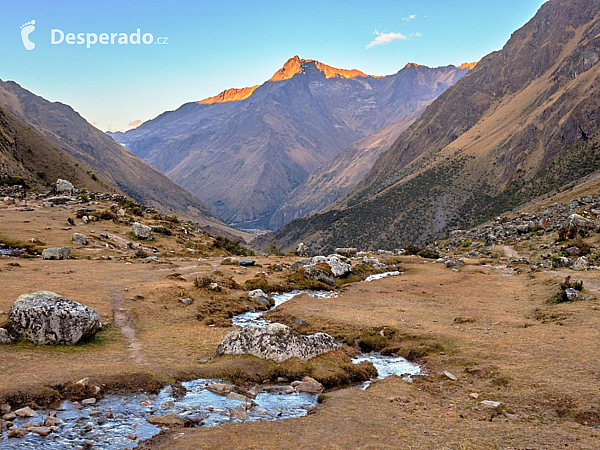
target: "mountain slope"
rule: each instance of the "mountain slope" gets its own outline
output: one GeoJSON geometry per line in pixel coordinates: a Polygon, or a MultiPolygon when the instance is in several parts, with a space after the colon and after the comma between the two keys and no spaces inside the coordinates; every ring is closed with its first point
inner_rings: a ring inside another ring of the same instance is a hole
{"type": "Polygon", "coordinates": [[[310,174],[357,141],[384,127],[422,110],[425,105],[466,73],[469,67],[461,69],[451,66],[433,69],[410,64],[397,74],[385,77],[371,77],[357,70],[337,69],[313,60],[304,60],[296,56],[288,61],[269,81],[258,87],[230,90],[204,101],[186,104],[174,111],[168,112],[125,133],[111,134],[121,143],[196,195],[228,222],[267,227],[275,210],[287,200],[289,193],[307,179],[310,174]]]}
{"type": "Polygon", "coordinates": [[[323,213],[293,222],[271,237],[283,247],[291,247],[296,240],[308,241],[316,247],[331,248],[337,246],[356,245],[363,248],[398,247],[409,242],[427,242],[442,236],[452,229],[475,224],[545,193],[555,191],[600,168],[598,133],[600,129],[600,34],[600,3],[577,0],[550,0],[541,7],[535,17],[513,35],[502,50],[486,56],[475,69],[440,96],[376,163],[353,193],[323,213]]]}
{"type": "Polygon", "coordinates": [[[0,81],[0,104],[4,106],[20,119],[30,125],[78,161],[90,167],[96,174],[101,176],[135,199],[164,212],[177,214],[197,221],[203,224],[226,228],[199,200],[148,164],[128,151],[104,133],[92,126],[68,105],[53,103],[31,93],[12,81],[0,81]]]}
{"type": "Polygon", "coordinates": [[[21,179],[29,187],[34,187],[54,184],[58,178],[71,180],[79,188],[85,188],[91,191],[112,192],[120,192],[117,187],[108,180],[102,177],[94,176],[91,168],[73,157],[64,151],[37,131],[0,106],[0,186],[9,178],[21,179]]]}

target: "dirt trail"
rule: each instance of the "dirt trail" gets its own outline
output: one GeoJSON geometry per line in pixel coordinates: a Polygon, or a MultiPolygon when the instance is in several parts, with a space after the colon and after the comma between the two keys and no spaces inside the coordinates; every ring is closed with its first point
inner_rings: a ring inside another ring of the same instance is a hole
{"type": "Polygon", "coordinates": [[[506,245],[505,244],[502,248],[506,257],[511,258],[518,258],[520,257],[518,252],[513,247],[506,245]]]}
{"type": "Polygon", "coordinates": [[[123,307],[124,299],[120,293],[113,291],[110,298],[112,310],[113,310],[113,319],[115,326],[119,327],[121,333],[125,336],[129,343],[129,355],[135,362],[141,365],[146,364],[143,353],[143,342],[137,338],[133,324],[133,320],[130,314],[130,309],[125,308],[123,307]]]}

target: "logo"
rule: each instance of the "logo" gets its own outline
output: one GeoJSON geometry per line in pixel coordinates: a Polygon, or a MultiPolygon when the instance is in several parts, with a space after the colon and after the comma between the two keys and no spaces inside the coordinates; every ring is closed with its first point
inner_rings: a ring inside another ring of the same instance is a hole
{"type": "Polygon", "coordinates": [[[26,50],[32,50],[35,48],[35,44],[29,38],[30,34],[35,30],[35,20],[31,20],[31,21],[26,23],[21,26],[21,35],[24,46],[26,50]]]}

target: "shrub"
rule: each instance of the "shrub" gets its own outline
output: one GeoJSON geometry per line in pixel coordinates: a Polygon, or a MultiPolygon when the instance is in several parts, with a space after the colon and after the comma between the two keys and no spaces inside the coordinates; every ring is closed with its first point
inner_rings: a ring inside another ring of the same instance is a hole
{"type": "Polygon", "coordinates": [[[220,249],[224,250],[230,254],[238,256],[248,256],[248,250],[241,245],[240,241],[236,241],[227,237],[223,236],[217,236],[214,241],[212,245],[214,249],[220,249]]]}

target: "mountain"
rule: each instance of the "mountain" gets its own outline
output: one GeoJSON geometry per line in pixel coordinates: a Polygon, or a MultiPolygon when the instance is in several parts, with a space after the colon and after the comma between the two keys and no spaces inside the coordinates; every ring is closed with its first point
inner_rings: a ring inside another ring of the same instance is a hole
{"type": "Polygon", "coordinates": [[[93,191],[110,192],[120,192],[117,187],[108,180],[94,175],[90,167],[74,158],[29,125],[19,119],[0,105],[0,186],[6,183],[13,184],[24,184],[29,187],[38,187],[55,183],[58,178],[71,180],[78,187],[93,191]]]}
{"type": "Polygon", "coordinates": [[[119,142],[196,195],[227,222],[254,228],[278,226],[286,221],[283,215],[271,221],[273,214],[289,197],[290,193],[307,179],[312,172],[334,159],[354,143],[381,129],[419,114],[427,104],[464,75],[470,68],[443,67],[434,69],[410,64],[394,75],[382,77],[369,76],[356,69],[348,70],[335,68],[314,60],[301,59],[295,55],[264,84],[242,89],[232,89],[205,100],[186,104],[174,111],[166,112],[128,132],[110,134],[119,142]]]}
{"type": "Polygon", "coordinates": [[[416,122],[398,138],[392,147],[381,155],[366,176],[351,194],[319,214],[292,222],[268,238],[285,248],[290,248],[298,241],[309,243],[316,249],[330,249],[336,246],[357,246],[363,248],[396,248],[411,242],[426,243],[445,235],[451,230],[476,224],[543,194],[560,191],[600,168],[600,65],[600,2],[579,0],[550,0],[543,5],[533,19],[513,34],[502,50],[489,54],[471,71],[430,105],[416,122]]]}
{"type": "MultiPolygon", "coordinates": [[[[46,138],[75,160],[111,185],[113,190],[120,190],[135,199],[166,213],[175,213],[183,217],[197,221],[200,225],[215,227],[226,232],[231,231],[198,199],[151,166],[130,152],[107,135],[91,125],[69,106],[58,102],[52,103],[28,91],[13,81],[0,81],[0,106],[46,138]]],[[[48,153],[48,165],[54,165],[53,157],[48,153]]],[[[49,147],[46,140],[43,145],[49,147]]],[[[66,174],[67,179],[74,178],[66,174]]],[[[53,155],[58,155],[54,148],[53,155]]]]}

